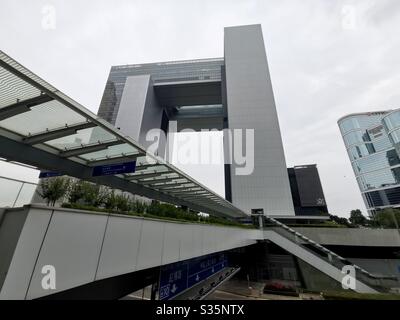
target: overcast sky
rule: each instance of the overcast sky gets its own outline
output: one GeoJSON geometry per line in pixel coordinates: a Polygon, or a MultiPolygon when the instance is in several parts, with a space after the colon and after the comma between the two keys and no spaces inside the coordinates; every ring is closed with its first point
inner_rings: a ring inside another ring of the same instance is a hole
{"type": "MultiPolygon", "coordinates": [[[[110,68],[114,65],[223,56],[223,27],[228,26],[261,23],[262,25],[288,166],[317,163],[329,209],[333,214],[347,216],[351,209],[360,208],[366,211],[337,126],[337,119],[349,113],[396,108],[400,106],[400,0],[244,0],[202,1],[182,0],[170,1],[94,0],[80,1],[0,0],[0,48],[28,68],[94,112],[98,109],[110,68]],[[44,18],[44,14],[50,13],[48,5],[55,7],[56,24],[53,30],[44,18]]],[[[218,166],[195,172],[196,178],[222,193],[223,174],[218,166]]],[[[36,175],[26,171],[12,170],[0,164],[0,175],[31,179],[36,175]]]]}

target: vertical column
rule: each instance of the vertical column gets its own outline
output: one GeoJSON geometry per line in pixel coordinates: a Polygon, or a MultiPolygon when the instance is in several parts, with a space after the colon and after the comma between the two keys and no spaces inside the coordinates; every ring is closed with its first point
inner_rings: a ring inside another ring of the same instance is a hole
{"type": "MultiPolygon", "coordinates": [[[[159,104],[155,95],[152,82],[150,75],[141,75],[139,76],[131,76],[127,78],[121,99],[115,126],[119,128],[125,135],[129,136],[138,142],[144,147],[148,147],[152,142],[146,141],[146,136],[149,130],[154,129],[161,129],[163,113],[163,109],[159,104]]],[[[165,141],[158,146],[158,155],[162,157],[164,156],[165,148],[165,141]]]]}
{"type": "Polygon", "coordinates": [[[233,161],[231,172],[232,200],[233,204],[250,213],[252,209],[264,209],[265,215],[294,215],[293,205],[278,119],[274,99],[262,33],[260,24],[240,27],[230,27],[225,29],[225,58],[226,92],[229,129],[254,129],[254,171],[249,175],[237,175],[236,168],[240,167],[233,161]]]}

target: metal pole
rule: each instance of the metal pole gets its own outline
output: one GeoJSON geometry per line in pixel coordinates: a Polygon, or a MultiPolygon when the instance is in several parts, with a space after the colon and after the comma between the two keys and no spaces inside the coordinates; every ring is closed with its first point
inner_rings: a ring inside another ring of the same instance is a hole
{"type": "Polygon", "coordinates": [[[156,298],[156,294],[158,290],[158,283],[154,283],[152,284],[151,293],[151,300],[155,300],[156,298]]]}
{"type": "Polygon", "coordinates": [[[259,215],[259,228],[262,229],[263,229],[263,220],[264,216],[263,215],[259,215]]]}

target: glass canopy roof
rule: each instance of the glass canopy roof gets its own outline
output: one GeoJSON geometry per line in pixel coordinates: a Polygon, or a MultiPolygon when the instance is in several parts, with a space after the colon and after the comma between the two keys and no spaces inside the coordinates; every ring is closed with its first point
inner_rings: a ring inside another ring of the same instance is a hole
{"type": "Polygon", "coordinates": [[[187,206],[195,210],[221,216],[236,218],[248,216],[229,202],[162,159],[149,153],[133,139],[124,135],[117,129],[56,89],[0,51],[0,157],[34,166],[40,169],[55,170],[63,174],[95,182],[143,196],[174,204],[187,206]],[[112,176],[94,177],[91,173],[94,166],[115,164],[128,162],[136,160],[136,171],[131,174],[119,174],[112,176]]]}

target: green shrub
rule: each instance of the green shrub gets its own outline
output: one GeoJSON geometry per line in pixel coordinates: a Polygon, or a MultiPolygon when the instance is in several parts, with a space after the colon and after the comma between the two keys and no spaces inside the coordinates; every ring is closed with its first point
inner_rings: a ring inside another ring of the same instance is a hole
{"type": "Polygon", "coordinates": [[[105,199],[104,204],[105,208],[111,210],[116,208],[117,206],[117,201],[118,203],[117,197],[114,190],[112,190],[112,191],[108,193],[105,199]]]}
{"type": "Polygon", "coordinates": [[[42,179],[36,192],[44,199],[47,201],[47,205],[51,205],[54,206],[57,201],[64,197],[68,194],[71,182],[70,178],[62,177],[53,177],[55,178],[42,179]]]}
{"type": "Polygon", "coordinates": [[[99,207],[103,205],[108,193],[107,188],[103,186],[95,184],[80,180],[79,180],[72,183],[69,194],[69,199],[68,197],[70,203],[82,203],[88,206],[99,207]]]}
{"type": "Polygon", "coordinates": [[[128,196],[121,194],[115,196],[115,202],[116,202],[115,206],[117,210],[124,212],[129,212],[130,208],[130,200],[128,196]]]}
{"type": "Polygon", "coordinates": [[[400,224],[400,209],[388,208],[386,209],[380,210],[376,212],[372,220],[371,219],[371,224],[373,227],[388,228],[397,228],[400,224]]]}
{"type": "Polygon", "coordinates": [[[97,207],[103,205],[108,193],[106,188],[102,186],[99,185],[86,182],[82,182],[83,194],[83,200],[86,205],[97,207]]]}
{"type": "Polygon", "coordinates": [[[74,182],[71,185],[68,199],[70,203],[76,203],[80,202],[83,198],[84,194],[82,186],[83,182],[79,180],[74,182]]]}
{"type": "Polygon", "coordinates": [[[130,210],[137,213],[141,214],[145,213],[146,208],[146,204],[141,201],[137,200],[131,200],[130,203],[130,210]]]}
{"type": "Polygon", "coordinates": [[[173,205],[167,204],[153,203],[149,205],[139,201],[128,201],[130,211],[124,211],[118,208],[117,207],[118,197],[114,192],[110,192],[108,199],[107,197],[105,208],[100,208],[77,203],[64,203],[62,206],[66,208],[109,213],[130,215],[150,218],[174,221],[191,222],[211,224],[245,228],[253,228],[253,226],[244,225],[237,222],[217,217],[200,217],[195,213],[191,213],[181,209],[173,205]],[[139,208],[142,212],[133,211],[134,207],[139,208]]]}

